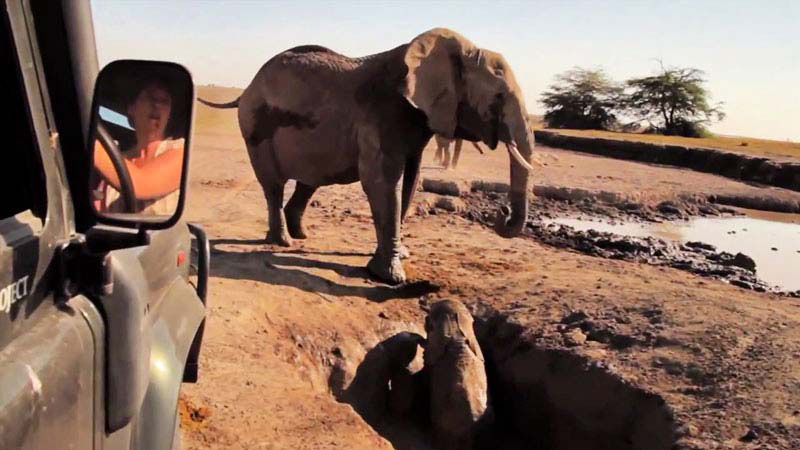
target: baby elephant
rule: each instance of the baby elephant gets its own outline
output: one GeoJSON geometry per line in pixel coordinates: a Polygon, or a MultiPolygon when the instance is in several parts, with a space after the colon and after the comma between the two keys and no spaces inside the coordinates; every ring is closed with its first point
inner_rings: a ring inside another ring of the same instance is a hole
{"type": "Polygon", "coordinates": [[[450,300],[443,300],[433,305],[426,319],[425,326],[427,334],[427,341],[424,353],[424,365],[429,377],[430,387],[430,414],[435,446],[440,449],[471,449],[478,430],[489,423],[492,419],[488,396],[488,387],[483,355],[473,331],[473,317],[462,303],[450,300]]]}
{"type": "MultiPolygon", "coordinates": [[[[435,139],[437,146],[437,150],[435,156],[435,162],[441,164],[445,169],[449,169],[451,165],[451,159],[449,147],[452,142],[455,141],[455,146],[452,161],[452,166],[454,169],[457,167],[463,143],[463,139],[449,139],[437,134],[435,135],[435,139]]],[[[483,151],[477,142],[470,142],[482,155],[483,151]]]]}

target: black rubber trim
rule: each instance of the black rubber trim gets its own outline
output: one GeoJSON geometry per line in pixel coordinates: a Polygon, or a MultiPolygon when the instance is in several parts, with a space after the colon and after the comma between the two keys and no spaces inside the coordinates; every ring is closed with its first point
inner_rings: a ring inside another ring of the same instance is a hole
{"type": "MultiPolygon", "coordinates": [[[[207,299],[207,289],[210,266],[210,244],[206,234],[202,227],[198,225],[189,223],[187,224],[191,234],[196,238],[197,242],[198,255],[197,274],[197,294],[203,304],[206,305],[207,299]]],[[[194,383],[198,381],[199,361],[199,355],[203,339],[205,324],[205,319],[203,319],[196,333],[187,356],[186,364],[184,369],[183,382],[194,383]]]]}
{"type": "Polygon", "coordinates": [[[197,274],[197,286],[196,288],[198,296],[204,305],[206,304],[207,290],[208,280],[210,268],[210,244],[204,229],[199,225],[187,223],[190,232],[197,240],[198,257],[197,274]]]}

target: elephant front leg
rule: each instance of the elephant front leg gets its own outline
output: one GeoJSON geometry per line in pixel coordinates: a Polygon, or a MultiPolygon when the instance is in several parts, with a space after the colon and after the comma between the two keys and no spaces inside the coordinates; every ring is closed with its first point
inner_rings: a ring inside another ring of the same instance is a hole
{"type": "Polygon", "coordinates": [[[407,217],[408,211],[418,188],[422,153],[410,157],[406,160],[403,175],[401,222],[407,217]]]}
{"type": "Polygon", "coordinates": [[[317,187],[306,185],[298,181],[296,184],[294,192],[284,209],[289,234],[292,238],[299,239],[307,239],[307,233],[303,223],[303,216],[307,206],[317,187]]]}
{"type": "Polygon", "coordinates": [[[367,268],[370,273],[379,279],[392,284],[399,284],[405,282],[406,276],[400,260],[400,253],[401,247],[400,243],[401,205],[399,185],[399,176],[394,183],[384,179],[370,180],[362,180],[362,185],[368,198],[373,217],[378,243],[375,253],[368,263],[367,268]]]}
{"type": "MultiPolygon", "coordinates": [[[[421,162],[422,158],[421,151],[418,155],[409,157],[406,162],[403,174],[402,204],[401,209],[401,224],[408,215],[408,211],[413,201],[414,196],[418,188],[421,162]]],[[[401,243],[399,244],[399,254],[401,259],[406,259],[410,257],[410,252],[407,246],[401,243]]]]}

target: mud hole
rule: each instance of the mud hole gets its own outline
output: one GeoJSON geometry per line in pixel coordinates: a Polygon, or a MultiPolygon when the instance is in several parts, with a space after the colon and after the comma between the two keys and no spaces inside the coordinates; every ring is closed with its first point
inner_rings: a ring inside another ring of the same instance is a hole
{"type": "MultiPolygon", "coordinates": [[[[525,327],[494,311],[486,310],[475,316],[474,329],[484,355],[489,389],[489,402],[493,417],[490,425],[479,429],[474,442],[474,449],[599,450],[672,449],[681,437],[681,429],[671,410],[662,397],[639,387],[615,373],[613,368],[576,353],[537,334],[537,330],[525,327]]],[[[364,420],[398,449],[436,449],[431,440],[431,426],[427,404],[417,401],[419,394],[408,391],[406,386],[394,386],[388,380],[398,357],[412,371],[420,374],[422,347],[406,347],[404,355],[397,355],[397,341],[407,341],[415,332],[403,332],[386,339],[367,352],[349,384],[344,383],[346,376],[341,364],[330,373],[331,392],[340,402],[349,403],[364,420]],[[398,394],[415,404],[408,414],[398,415],[392,410],[398,394]]],[[[567,317],[567,325],[579,330],[580,318],[567,317]]],[[[589,339],[609,341],[603,335],[590,333],[589,339]]]]}
{"type": "Polygon", "coordinates": [[[477,335],[486,356],[491,396],[496,409],[497,423],[494,432],[500,436],[516,436],[520,448],[564,450],[592,449],[671,449],[679,438],[678,427],[671,410],[660,396],[642,389],[614,373],[613,368],[590,360],[564,348],[537,342],[536,332],[514,323],[502,315],[495,315],[476,321],[477,335]]]}

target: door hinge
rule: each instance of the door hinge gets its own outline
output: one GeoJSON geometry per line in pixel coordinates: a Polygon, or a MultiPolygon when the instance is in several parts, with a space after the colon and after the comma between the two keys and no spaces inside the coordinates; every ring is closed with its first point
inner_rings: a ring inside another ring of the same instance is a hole
{"type": "Polygon", "coordinates": [[[94,253],[89,250],[85,235],[77,234],[64,241],[60,242],[56,248],[55,257],[57,262],[58,272],[56,279],[55,293],[58,301],[65,301],[74,296],[80,294],[109,295],[113,289],[113,278],[110,266],[110,256],[108,252],[94,253]]]}

